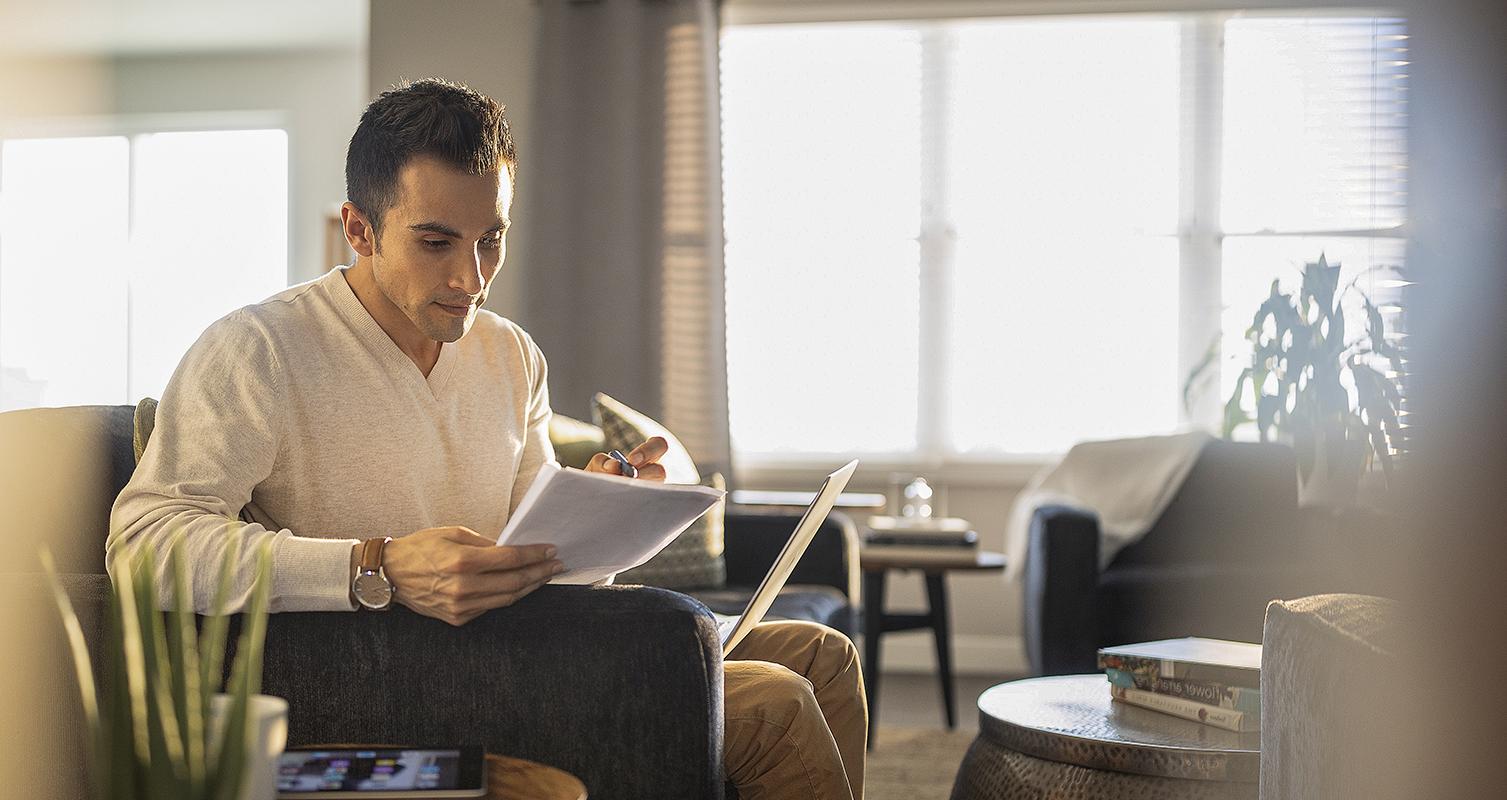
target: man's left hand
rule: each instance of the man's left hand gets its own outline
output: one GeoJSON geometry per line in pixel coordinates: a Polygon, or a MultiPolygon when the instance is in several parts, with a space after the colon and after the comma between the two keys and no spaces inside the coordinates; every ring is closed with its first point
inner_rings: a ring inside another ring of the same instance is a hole
{"type": "MultiPolygon", "coordinates": [[[[637,470],[637,479],[664,482],[666,475],[665,468],[657,462],[668,452],[668,444],[665,438],[656,435],[634,449],[626,456],[628,460],[637,470]]],[[[620,464],[606,453],[596,453],[585,467],[585,471],[617,475],[622,475],[620,464]]]]}

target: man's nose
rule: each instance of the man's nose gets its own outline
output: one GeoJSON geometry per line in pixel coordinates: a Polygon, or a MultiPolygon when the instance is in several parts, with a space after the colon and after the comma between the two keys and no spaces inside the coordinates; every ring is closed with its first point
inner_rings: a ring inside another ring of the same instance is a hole
{"type": "Polygon", "coordinates": [[[469,296],[474,297],[480,294],[483,287],[483,255],[474,247],[468,257],[462,259],[459,274],[453,276],[450,284],[451,288],[463,291],[469,296]]]}

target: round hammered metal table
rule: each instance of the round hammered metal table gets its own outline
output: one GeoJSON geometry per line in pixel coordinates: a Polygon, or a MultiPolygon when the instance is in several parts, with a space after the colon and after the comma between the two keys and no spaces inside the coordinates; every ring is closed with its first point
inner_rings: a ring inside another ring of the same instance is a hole
{"type": "Polygon", "coordinates": [[[979,697],[980,733],[963,760],[952,790],[952,800],[1135,800],[1150,798],[1211,800],[1215,798],[1248,800],[1258,797],[1260,732],[1236,733],[1111,700],[1106,678],[1099,674],[1027,679],[994,686],[979,697]]]}

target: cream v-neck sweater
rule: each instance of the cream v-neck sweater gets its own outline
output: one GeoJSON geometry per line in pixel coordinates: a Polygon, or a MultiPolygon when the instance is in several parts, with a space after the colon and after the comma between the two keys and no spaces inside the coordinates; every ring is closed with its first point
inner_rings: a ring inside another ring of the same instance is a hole
{"type": "Polygon", "coordinates": [[[210,611],[223,552],[235,538],[243,543],[228,598],[233,611],[249,600],[257,544],[272,543],[271,610],[349,610],[350,556],[353,540],[384,535],[398,537],[430,527],[458,525],[495,538],[543,463],[555,459],[547,432],[550,415],[544,357],[529,336],[515,324],[487,310],[478,310],[472,330],[455,343],[445,343],[427,379],[366,311],[339,268],[232,313],[212,324],[184,356],[160,399],[154,430],[136,471],[113,505],[106,548],[109,566],[126,545],[152,543],[165,608],[168,542],[181,531],[197,612],[210,611]]]}

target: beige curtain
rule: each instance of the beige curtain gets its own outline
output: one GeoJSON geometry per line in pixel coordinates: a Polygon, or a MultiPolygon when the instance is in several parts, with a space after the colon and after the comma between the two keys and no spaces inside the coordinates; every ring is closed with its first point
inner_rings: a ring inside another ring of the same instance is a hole
{"type": "Polygon", "coordinates": [[[716,3],[711,0],[541,0],[532,153],[521,153],[519,218],[532,231],[531,262],[523,267],[520,319],[549,357],[552,403],[560,413],[589,418],[590,395],[602,390],[664,422],[688,447],[704,471],[729,471],[723,287],[716,3]]]}

